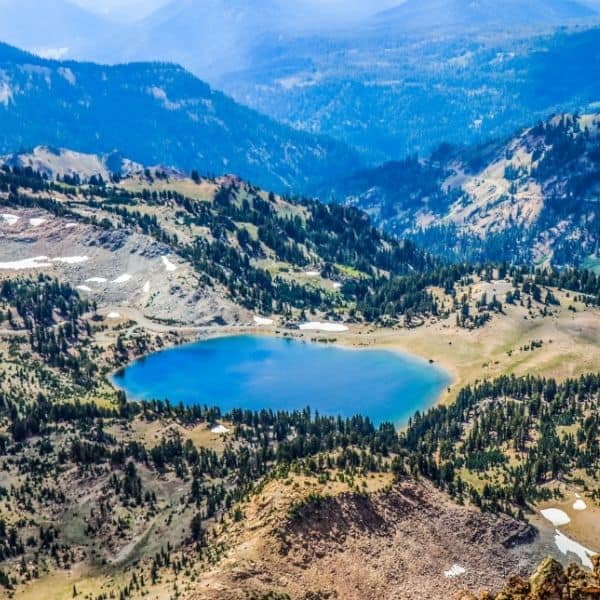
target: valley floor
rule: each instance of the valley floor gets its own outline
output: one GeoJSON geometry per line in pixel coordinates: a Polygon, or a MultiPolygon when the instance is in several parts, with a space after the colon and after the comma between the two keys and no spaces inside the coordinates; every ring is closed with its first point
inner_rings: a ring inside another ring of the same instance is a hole
{"type": "MultiPolygon", "coordinates": [[[[181,575],[166,574],[149,592],[146,598],[247,598],[250,591],[284,590],[293,598],[308,598],[306,591],[324,592],[312,598],[414,598],[426,591],[427,597],[445,599],[463,587],[499,589],[509,573],[527,573],[547,553],[568,562],[577,556],[560,554],[555,538],[558,530],[592,550],[599,551],[596,523],[599,507],[572,481],[552,484],[563,492],[564,499],[539,505],[532,519],[541,532],[534,542],[511,550],[503,546],[501,534],[508,522],[458,505],[427,484],[409,481],[391,487],[384,475],[365,478],[364,489],[372,493],[368,501],[355,490],[363,482],[322,482],[299,475],[286,482],[272,481],[241,507],[247,517],[242,524],[217,525],[215,537],[228,546],[225,562],[211,569],[195,564],[181,575]],[[286,517],[294,501],[303,501],[310,491],[329,497],[313,511],[301,530],[286,517]],[[558,508],[568,513],[572,522],[556,529],[538,513],[542,508],[558,508]],[[570,510],[576,493],[584,496],[587,507],[583,512],[570,510]]],[[[478,282],[456,291],[475,300],[485,294],[502,299],[504,308],[480,328],[468,329],[457,325],[454,313],[447,319],[432,318],[414,327],[379,328],[359,323],[348,323],[346,332],[302,331],[275,318],[274,324],[257,325],[254,314],[224,300],[222,290],[212,290],[197,298],[198,283],[189,266],[179,260],[175,272],[166,267],[179,259],[160,260],[166,249],[149,245],[137,254],[126,244],[116,254],[101,245],[121,243],[112,235],[105,239],[83,226],[68,230],[71,238],[55,251],[60,257],[90,256],[80,264],[53,264],[46,272],[77,286],[86,285],[97,292],[81,291],[98,301],[98,312],[103,318],[93,340],[108,356],[121,336],[130,340],[148,338],[130,357],[196,339],[244,333],[279,335],[358,348],[382,348],[416,355],[440,365],[453,375],[453,382],[438,401],[450,404],[463,386],[504,374],[553,376],[559,380],[600,370],[600,310],[585,305],[564,291],[553,290],[561,305],[546,306],[536,303],[529,307],[503,303],[511,285],[507,281],[478,282]],[[132,274],[132,279],[115,284],[124,274],[132,274]]],[[[176,520],[185,518],[177,509],[183,495],[171,480],[156,481],[147,474],[149,484],[162,489],[164,501],[160,517],[118,542],[119,568],[79,561],[66,571],[54,571],[17,588],[14,598],[58,600],[64,598],[109,595],[127,585],[139,557],[147,561],[163,542],[182,543],[183,530],[159,521],[168,513],[176,520]]],[[[136,422],[130,431],[118,432],[117,438],[156,444],[169,425],[136,422]]],[[[223,439],[203,427],[179,432],[199,446],[223,451],[223,439]]],[[[18,259],[26,242],[34,237],[28,226],[1,241],[9,259],[18,259]]],[[[42,256],[64,223],[35,228],[45,235],[29,253],[42,256]]],[[[15,330],[0,330],[0,353],[9,358],[15,330]]],[[[0,362],[0,373],[19,374],[18,360],[0,362]]],[[[110,401],[112,390],[106,388],[80,400],[110,401]]],[[[23,385],[31,396],[39,391],[34,379],[23,385]]],[[[38,271],[18,270],[18,275],[36,276],[38,271]]],[[[438,290],[434,290],[442,303],[451,301],[438,290]]],[[[0,277],[15,277],[15,271],[3,271],[0,277]]],[[[310,320],[326,320],[325,315],[311,315],[310,320]]],[[[475,476],[472,483],[484,485],[475,476]]]]}

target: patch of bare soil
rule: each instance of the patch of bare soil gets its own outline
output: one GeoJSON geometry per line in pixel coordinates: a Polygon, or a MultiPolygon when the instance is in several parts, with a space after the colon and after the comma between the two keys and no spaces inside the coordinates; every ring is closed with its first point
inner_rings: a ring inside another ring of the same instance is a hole
{"type": "MultiPolygon", "coordinates": [[[[188,597],[197,599],[239,599],[273,593],[286,594],[291,598],[332,598],[348,600],[411,599],[448,599],[464,588],[495,591],[502,588],[509,574],[528,574],[549,549],[534,528],[505,516],[488,515],[454,503],[428,483],[408,480],[370,495],[346,492],[336,496],[311,496],[277,524],[249,510],[245,533],[239,536],[226,561],[209,577],[199,582],[188,597]]],[[[282,492],[272,485],[264,493],[278,496],[282,492]]],[[[263,499],[262,512],[270,513],[274,508],[263,499]]]]}

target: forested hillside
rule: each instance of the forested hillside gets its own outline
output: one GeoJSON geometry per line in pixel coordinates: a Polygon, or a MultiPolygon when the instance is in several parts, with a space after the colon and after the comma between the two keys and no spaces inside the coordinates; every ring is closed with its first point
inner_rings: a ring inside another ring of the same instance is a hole
{"type": "MultiPolygon", "coordinates": [[[[214,83],[241,102],[275,118],[313,132],[324,133],[358,148],[371,163],[402,159],[416,152],[425,157],[443,142],[461,145],[477,144],[510,135],[517,129],[557,112],[593,110],[598,97],[600,28],[580,28],[546,29],[539,21],[549,16],[548,3],[537,2],[545,7],[528,19],[531,29],[503,24],[515,12],[503,8],[493,21],[500,23],[500,31],[492,32],[485,27],[465,32],[460,28],[451,34],[433,27],[413,34],[403,29],[404,20],[392,21],[384,16],[375,22],[369,21],[342,34],[305,36],[291,39],[265,38],[256,50],[253,67],[221,78],[214,83]]],[[[410,3],[434,21],[443,21],[448,12],[427,11],[427,3],[410,3]]],[[[467,3],[477,12],[477,7],[499,5],[492,2],[467,3]]],[[[512,2],[512,6],[530,10],[531,4],[512,2]]],[[[464,18],[464,11],[457,9],[458,20],[464,18]]]]}
{"type": "Polygon", "coordinates": [[[71,148],[82,152],[104,154],[118,151],[131,159],[147,165],[175,166],[188,171],[194,168],[217,175],[234,173],[269,189],[298,191],[332,173],[342,173],[359,165],[357,154],[342,143],[292,129],[238,104],[180,67],[163,63],[140,63],[108,67],[94,64],[45,60],[0,43],[0,152],[7,153],[42,145],[71,148]]]}
{"type": "Polygon", "coordinates": [[[398,241],[373,227],[366,214],[356,208],[323,204],[315,200],[278,197],[235,178],[203,179],[193,172],[192,179],[169,175],[161,170],[144,170],[128,178],[106,181],[94,175],[87,181],[68,175],[52,182],[29,168],[7,167],[0,173],[0,191],[8,208],[38,208],[62,219],[73,219],[88,223],[101,231],[127,234],[134,231],[160,244],[193,267],[201,286],[221,291],[230,299],[248,310],[291,317],[299,311],[322,311],[333,318],[402,319],[406,313],[439,314],[438,300],[426,289],[432,285],[452,286],[455,281],[481,267],[445,264],[407,241],[398,241]]]}
{"type": "Polygon", "coordinates": [[[559,115],[520,132],[509,139],[469,148],[442,145],[427,158],[413,157],[356,173],[323,191],[322,198],[345,199],[345,203],[365,209],[377,223],[399,236],[407,236],[436,253],[446,255],[450,249],[457,258],[475,260],[508,260],[516,263],[530,261],[561,266],[595,265],[599,235],[596,212],[599,189],[598,155],[600,147],[599,126],[600,119],[596,113],[587,115],[559,115]]]}

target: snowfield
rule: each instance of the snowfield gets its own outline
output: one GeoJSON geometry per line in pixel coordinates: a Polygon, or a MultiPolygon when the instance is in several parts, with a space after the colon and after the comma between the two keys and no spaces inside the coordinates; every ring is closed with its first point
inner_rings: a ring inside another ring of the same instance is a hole
{"type": "Polygon", "coordinates": [[[161,259],[165,267],[168,272],[173,272],[177,270],[177,266],[169,260],[166,256],[162,256],[161,259]]]}
{"type": "Polygon", "coordinates": [[[125,283],[131,280],[132,276],[131,275],[126,273],[118,277],[111,282],[117,284],[125,283]]]}
{"type": "Polygon", "coordinates": [[[563,511],[556,508],[542,509],[541,512],[542,516],[549,521],[556,527],[568,524],[571,520],[569,516],[563,511]]]}
{"type": "Polygon", "coordinates": [[[342,332],[345,332],[349,330],[347,326],[337,323],[309,322],[300,325],[299,329],[303,330],[312,331],[342,332]]]}
{"type": "Polygon", "coordinates": [[[62,263],[71,265],[78,264],[88,261],[88,256],[58,257],[50,259],[48,256],[38,256],[31,258],[23,259],[15,261],[4,262],[0,262],[0,270],[22,270],[44,268],[52,267],[52,263],[62,263]]]}

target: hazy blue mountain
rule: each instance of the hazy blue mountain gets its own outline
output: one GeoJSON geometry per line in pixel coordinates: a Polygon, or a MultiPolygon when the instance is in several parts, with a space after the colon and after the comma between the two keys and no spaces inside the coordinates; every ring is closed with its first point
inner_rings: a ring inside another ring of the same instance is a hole
{"type": "Polygon", "coordinates": [[[53,58],[71,56],[87,52],[88,45],[99,39],[114,35],[120,30],[118,26],[99,16],[91,13],[67,0],[0,0],[0,40],[7,43],[53,58]]]}
{"type": "Polygon", "coordinates": [[[225,73],[235,69],[248,67],[249,49],[256,39],[269,30],[274,21],[280,21],[283,15],[276,0],[261,0],[253,4],[240,0],[206,0],[200,5],[192,0],[173,0],[133,27],[132,34],[117,42],[117,48],[109,46],[108,50],[113,60],[164,60],[184,65],[203,78],[225,73]]]}
{"type": "Polygon", "coordinates": [[[380,13],[380,8],[392,5],[394,0],[359,1],[281,0],[202,0],[172,0],[137,23],[117,26],[62,0],[45,2],[1,0],[7,7],[0,29],[29,47],[103,63],[161,60],[180,64],[238,102],[298,129],[329,136],[358,149],[366,160],[373,163],[402,158],[413,152],[427,153],[440,142],[479,143],[491,137],[505,135],[536,118],[558,111],[580,109],[600,98],[598,71],[600,31],[571,28],[556,32],[557,26],[578,23],[591,26],[600,19],[591,7],[600,0],[505,0],[409,0],[380,13]],[[45,18],[28,19],[38,9],[45,18]],[[32,21],[31,29],[18,25],[32,21]]]}
{"type": "Polygon", "coordinates": [[[580,20],[592,17],[597,14],[592,8],[574,0],[504,0],[500,2],[496,0],[408,0],[400,5],[382,12],[376,18],[380,24],[392,29],[401,30],[417,30],[421,31],[463,29],[480,31],[489,28],[505,30],[516,27],[536,28],[566,24],[570,21],[580,20]]]}
{"type": "Polygon", "coordinates": [[[358,148],[373,162],[402,158],[413,152],[426,154],[443,141],[471,144],[506,135],[538,118],[544,118],[553,112],[583,109],[600,98],[600,29],[569,29],[534,37],[496,33],[484,35],[447,35],[425,40],[421,36],[398,35],[376,27],[351,36],[297,38],[293,41],[265,40],[260,48],[255,49],[255,66],[221,79],[218,85],[237,100],[273,117],[312,132],[327,134],[358,148]]]}
{"type": "Polygon", "coordinates": [[[341,173],[359,163],[356,154],[340,143],[292,129],[238,104],[178,66],[154,63],[131,64],[111,67],[85,63],[51,61],[42,59],[0,43],[0,152],[9,152],[41,145],[70,148],[80,151],[100,154],[118,150],[133,160],[146,164],[159,164],[217,174],[234,173],[268,188],[299,191],[332,172],[341,173]]]}
{"type": "Polygon", "coordinates": [[[71,0],[75,3],[92,12],[108,17],[115,21],[138,21],[156,10],[165,4],[167,0],[101,0],[101,3],[96,0],[71,0]]]}
{"type": "MultiPolygon", "coordinates": [[[[182,65],[239,102],[288,125],[315,134],[327,135],[357,149],[369,163],[403,158],[413,152],[426,153],[443,141],[471,144],[507,134],[537,118],[544,118],[552,112],[582,109],[600,97],[599,61],[600,30],[567,29],[556,32],[557,25],[577,22],[595,24],[597,13],[581,2],[570,0],[492,2],[488,0],[411,0],[372,16],[387,0],[370,3],[354,1],[343,7],[339,2],[259,0],[250,4],[244,0],[173,0],[136,24],[116,26],[63,0],[52,0],[38,10],[49,12],[47,33],[34,26],[29,39],[44,40],[37,45],[100,62],[167,61],[182,65]]],[[[13,24],[27,22],[26,16],[38,6],[31,1],[0,0],[10,6],[0,30],[21,30],[13,24]]]]}
{"type": "Polygon", "coordinates": [[[205,80],[211,81],[242,69],[253,69],[255,65],[253,50],[262,39],[292,40],[295,36],[334,31],[361,18],[370,17],[377,12],[377,8],[390,4],[390,0],[380,0],[372,6],[359,0],[330,0],[326,3],[319,0],[298,0],[292,3],[287,0],[203,0],[202,4],[196,0],[172,0],[133,26],[127,34],[118,39],[112,39],[94,49],[96,59],[118,62],[129,60],[164,60],[183,65],[205,80]]]}

